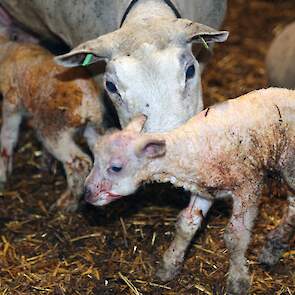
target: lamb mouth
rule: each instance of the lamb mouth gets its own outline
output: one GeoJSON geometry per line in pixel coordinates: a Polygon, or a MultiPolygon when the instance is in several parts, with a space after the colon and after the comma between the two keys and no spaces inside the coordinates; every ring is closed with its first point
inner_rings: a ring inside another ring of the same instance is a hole
{"type": "Polygon", "coordinates": [[[122,196],[117,194],[112,193],[110,192],[102,191],[98,193],[87,197],[86,200],[88,202],[94,205],[100,201],[101,200],[107,201],[109,203],[118,199],[122,198],[122,196]]]}
{"type": "Polygon", "coordinates": [[[123,197],[124,196],[116,194],[109,192],[107,192],[105,193],[106,197],[105,197],[106,199],[115,200],[119,199],[123,197]]]}

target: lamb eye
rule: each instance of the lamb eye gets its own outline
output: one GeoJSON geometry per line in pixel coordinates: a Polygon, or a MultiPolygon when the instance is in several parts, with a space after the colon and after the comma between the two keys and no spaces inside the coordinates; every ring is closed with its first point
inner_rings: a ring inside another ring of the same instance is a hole
{"type": "Polygon", "coordinates": [[[118,92],[117,88],[113,82],[107,81],[106,82],[106,87],[108,91],[112,93],[116,93],[118,92]]]}
{"type": "Polygon", "coordinates": [[[195,67],[193,64],[189,66],[186,71],[186,80],[193,78],[195,74],[195,67]]]}
{"type": "Polygon", "coordinates": [[[118,173],[119,172],[123,169],[122,168],[121,166],[111,166],[110,168],[112,172],[118,173]]]}

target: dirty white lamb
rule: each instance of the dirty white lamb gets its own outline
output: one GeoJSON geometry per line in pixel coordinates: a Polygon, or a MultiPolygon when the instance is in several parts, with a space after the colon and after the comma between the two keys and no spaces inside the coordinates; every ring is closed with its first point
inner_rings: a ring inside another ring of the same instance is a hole
{"type": "MultiPolygon", "coordinates": [[[[170,132],[162,133],[141,133],[145,120],[145,116],[138,116],[123,130],[106,135],[98,141],[94,148],[95,162],[90,175],[86,178],[85,188],[86,200],[96,206],[103,206],[112,201],[135,192],[143,182],[170,182],[191,192],[192,196],[189,206],[181,212],[177,223],[175,238],[164,256],[162,266],[157,275],[164,281],[172,279],[180,270],[186,249],[214,201],[225,192],[230,192],[233,199],[233,212],[225,233],[225,241],[230,253],[230,265],[227,283],[227,294],[247,294],[249,287],[249,277],[245,254],[250,241],[251,232],[257,212],[259,200],[267,171],[277,171],[286,182],[292,192],[295,191],[295,91],[275,88],[270,88],[251,92],[238,98],[208,108],[191,119],[184,125],[170,132]]],[[[276,263],[294,235],[295,225],[295,199],[293,193],[289,196],[289,206],[280,225],[270,234],[260,256],[260,262],[271,265],[276,263]]]]}
{"type": "MultiPolygon", "coordinates": [[[[92,161],[90,157],[82,151],[73,138],[76,132],[85,128],[84,134],[90,147],[98,135],[98,131],[102,128],[104,109],[101,103],[101,95],[96,85],[89,74],[83,69],[73,69],[69,70],[55,64],[51,53],[35,44],[11,42],[6,27],[1,27],[0,32],[0,91],[3,96],[1,136],[0,177],[2,187],[7,179],[7,174],[12,173],[12,160],[14,147],[16,146],[19,132],[19,127],[23,117],[31,118],[32,125],[44,147],[58,160],[62,162],[67,177],[68,189],[56,203],[57,207],[71,212],[77,208],[78,200],[82,193],[85,179],[91,169],[92,161]]],[[[27,35],[21,41],[26,42],[27,35]]],[[[21,32],[16,36],[21,39],[21,32]]]]}

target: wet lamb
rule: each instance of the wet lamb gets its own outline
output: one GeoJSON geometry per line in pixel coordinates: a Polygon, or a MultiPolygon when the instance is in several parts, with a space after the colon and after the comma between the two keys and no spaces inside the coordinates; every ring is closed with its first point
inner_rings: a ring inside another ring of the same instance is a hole
{"type": "Polygon", "coordinates": [[[84,134],[90,148],[93,140],[97,138],[99,129],[102,128],[103,114],[103,106],[100,101],[100,94],[95,83],[87,72],[82,69],[73,69],[69,70],[55,64],[53,60],[53,55],[36,44],[10,42],[5,34],[0,34],[0,91],[3,96],[2,117],[1,138],[0,181],[3,186],[7,179],[7,174],[12,173],[12,164],[13,150],[17,142],[20,123],[25,116],[31,118],[32,125],[43,145],[56,159],[62,162],[67,177],[68,189],[55,204],[58,208],[70,211],[77,208],[78,200],[82,193],[84,181],[92,166],[91,158],[80,149],[73,139],[74,134],[85,126],[84,134]]]}
{"type": "MultiPolygon", "coordinates": [[[[186,249],[214,201],[225,192],[230,192],[233,199],[233,212],[225,233],[225,241],[231,255],[229,272],[227,282],[227,294],[247,294],[250,282],[245,254],[248,247],[262,189],[267,171],[275,171],[280,173],[292,192],[295,190],[295,168],[294,164],[295,148],[295,91],[275,88],[270,88],[251,92],[238,98],[208,108],[191,119],[184,125],[170,132],[162,133],[141,133],[145,120],[144,116],[137,117],[123,130],[106,135],[94,146],[95,163],[85,185],[87,201],[97,206],[102,206],[134,192],[144,182],[154,181],[159,182],[170,182],[191,192],[192,196],[189,206],[180,214],[176,227],[176,234],[172,243],[164,255],[162,266],[157,275],[164,281],[172,279],[180,270],[186,249]]],[[[279,226],[271,232],[259,258],[260,262],[271,265],[276,263],[294,235],[295,227],[295,195],[290,193],[288,210],[279,226]]]]}

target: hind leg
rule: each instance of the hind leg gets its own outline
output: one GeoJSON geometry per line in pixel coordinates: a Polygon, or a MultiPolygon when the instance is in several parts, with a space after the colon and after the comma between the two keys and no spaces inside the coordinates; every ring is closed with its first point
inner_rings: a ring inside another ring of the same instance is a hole
{"type": "MultiPolygon", "coordinates": [[[[267,241],[264,246],[259,257],[260,263],[271,266],[278,262],[283,252],[288,248],[291,241],[294,237],[295,231],[295,196],[293,195],[288,198],[289,205],[279,226],[269,233],[267,237],[267,241]]],[[[291,167],[293,168],[288,168],[283,171],[283,176],[292,191],[295,192],[295,167],[291,167]]]]}
{"type": "Polygon", "coordinates": [[[259,262],[266,265],[271,266],[276,264],[279,260],[283,252],[288,248],[290,243],[294,236],[295,232],[295,196],[289,198],[289,205],[288,210],[281,222],[279,226],[269,233],[267,237],[267,241],[264,246],[260,254],[259,258],[259,262]]]}
{"type": "Polygon", "coordinates": [[[21,114],[17,109],[17,105],[7,102],[9,101],[4,100],[2,110],[2,119],[1,136],[0,134],[1,141],[1,145],[0,168],[0,181],[2,189],[7,179],[7,175],[12,172],[12,164],[13,150],[16,145],[19,133],[19,128],[22,118],[21,114]]]}
{"type": "Polygon", "coordinates": [[[79,199],[83,192],[84,182],[86,177],[90,171],[92,164],[90,157],[83,152],[81,150],[74,141],[73,136],[74,131],[65,129],[65,130],[56,135],[54,138],[49,138],[41,135],[41,140],[44,145],[49,152],[58,160],[62,162],[66,174],[68,189],[58,200],[54,206],[60,209],[67,211],[75,211],[78,207],[78,203],[79,199]]]}

